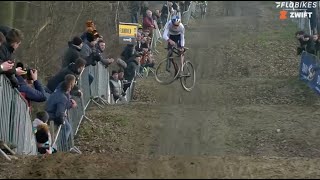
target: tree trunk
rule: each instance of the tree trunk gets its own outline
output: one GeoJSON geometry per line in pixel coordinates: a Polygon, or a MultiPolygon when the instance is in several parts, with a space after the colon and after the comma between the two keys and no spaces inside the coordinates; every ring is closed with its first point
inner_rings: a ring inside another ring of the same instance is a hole
{"type": "Polygon", "coordinates": [[[0,23],[1,25],[5,25],[11,27],[13,26],[14,12],[14,2],[12,1],[2,1],[4,2],[0,2],[0,23]]]}

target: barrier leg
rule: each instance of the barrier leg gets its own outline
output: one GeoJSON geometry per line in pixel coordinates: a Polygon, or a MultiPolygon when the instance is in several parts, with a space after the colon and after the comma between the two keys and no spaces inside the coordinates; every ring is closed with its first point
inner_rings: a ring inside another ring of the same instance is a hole
{"type": "Polygon", "coordinates": [[[0,150],[0,154],[5,157],[8,161],[11,161],[10,157],[1,149],[0,150]]]}

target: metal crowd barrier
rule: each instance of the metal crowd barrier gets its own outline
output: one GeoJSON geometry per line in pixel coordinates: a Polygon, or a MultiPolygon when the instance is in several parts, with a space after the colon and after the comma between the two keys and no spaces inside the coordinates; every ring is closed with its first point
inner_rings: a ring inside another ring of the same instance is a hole
{"type": "Polygon", "coordinates": [[[12,89],[10,81],[3,75],[0,75],[0,110],[1,116],[0,127],[1,131],[0,132],[0,139],[7,143],[12,143],[18,146],[13,150],[15,153],[20,154],[37,155],[37,149],[34,135],[32,129],[32,122],[30,117],[28,105],[27,104],[20,94],[16,89],[12,89]]]}

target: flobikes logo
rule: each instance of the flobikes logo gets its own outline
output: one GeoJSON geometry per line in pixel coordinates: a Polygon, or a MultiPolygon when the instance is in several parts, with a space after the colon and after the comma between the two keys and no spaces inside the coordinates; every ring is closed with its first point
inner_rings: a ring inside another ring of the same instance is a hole
{"type": "Polygon", "coordinates": [[[279,18],[280,20],[284,20],[290,18],[290,19],[299,18],[311,18],[312,14],[313,13],[309,10],[312,8],[316,8],[318,5],[318,1],[277,1],[276,3],[275,1],[276,7],[277,9],[281,9],[279,13],[279,18]]]}

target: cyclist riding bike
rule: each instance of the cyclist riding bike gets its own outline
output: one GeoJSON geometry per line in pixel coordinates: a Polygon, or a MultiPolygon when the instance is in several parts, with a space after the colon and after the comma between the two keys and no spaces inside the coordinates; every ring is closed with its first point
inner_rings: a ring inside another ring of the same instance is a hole
{"type": "MultiPolygon", "coordinates": [[[[164,29],[163,37],[168,43],[168,51],[172,49],[174,46],[179,48],[181,53],[184,51],[185,39],[184,37],[185,31],[184,25],[181,22],[181,18],[180,20],[179,16],[174,16],[165,26],[165,31],[164,29]]],[[[181,58],[181,72],[183,72],[183,58],[181,58]]],[[[173,54],[169,55],[172,56],[172,55],[173,54]]]]}

